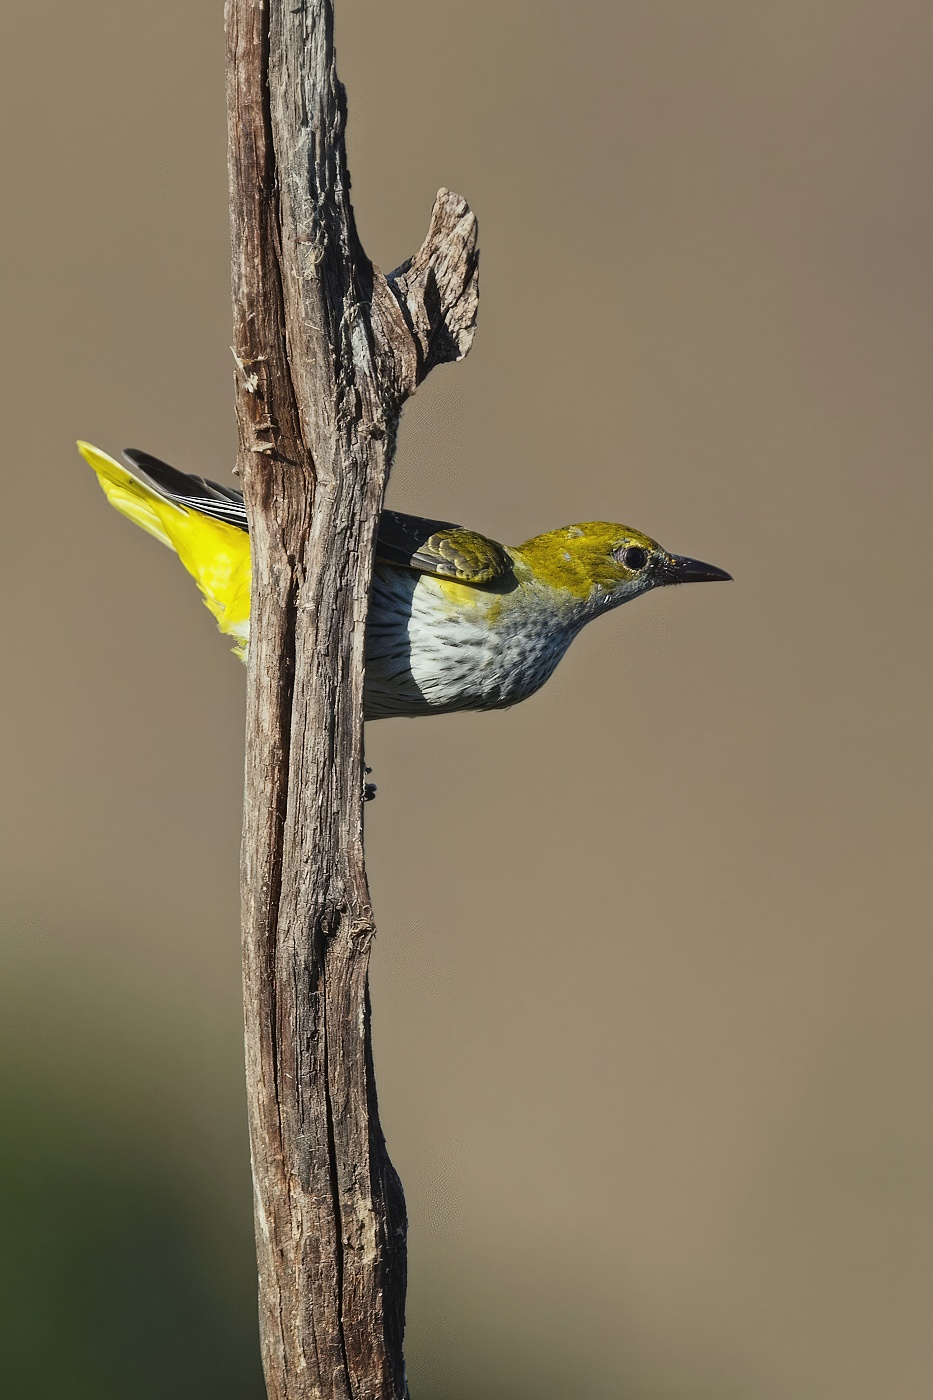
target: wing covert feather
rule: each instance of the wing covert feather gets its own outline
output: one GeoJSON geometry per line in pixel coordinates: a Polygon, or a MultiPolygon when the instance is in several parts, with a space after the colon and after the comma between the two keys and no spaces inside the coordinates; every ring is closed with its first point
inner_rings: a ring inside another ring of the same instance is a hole
{"type": "Polygon", "coordinates": [[[484,584],[502,579],[511,572],[511,560],[503,546],[479,533],[446,521],[427,519],[387,510],[380,517],[376,553],[379,560],[416,571],[433,574],[467,584],[484,584]]]}

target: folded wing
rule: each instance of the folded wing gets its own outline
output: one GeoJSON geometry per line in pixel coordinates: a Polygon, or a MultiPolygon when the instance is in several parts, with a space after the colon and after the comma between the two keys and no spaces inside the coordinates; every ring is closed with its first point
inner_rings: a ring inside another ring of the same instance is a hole
{"type": "MultiPolygon", "coordinates": [[[[448,521],[423,518],[385,509],[380,518],[375,555],[381,562],[470,584],[480,585],[503,579],[511,573],[512,564],[509,555],[501,545],[483,535],[448,521]]],[[[124,455],[141,481],[169,503],[245,531],[249,528],[242,493],[205,478],[181,472],[148,453],[129,448],[124,455]]]]}
{"type": "Polygon", "coordinates": [[[127,454],[134,469],[132,473],[89,443],[81,442],[78,449],[93,469],[106,496],[116,509],[176,552],[198,586],[221,631],[235,638],[237,654],[244,655],[248,631],[250,592],[250,552],[241,497],[237,508],[237,493],[185,476],[144,453],[127,454]],[[226,503],[232,510],[223,514],[218,509],[204,510],[206,501],[220,507],[226,503]],[[238,508],[242,521],[230,518],[238,508]]]}

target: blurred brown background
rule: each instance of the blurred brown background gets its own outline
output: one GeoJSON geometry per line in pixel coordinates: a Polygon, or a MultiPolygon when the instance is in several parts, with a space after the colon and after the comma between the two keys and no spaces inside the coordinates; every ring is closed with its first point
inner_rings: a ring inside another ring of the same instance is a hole
{"type": "MultiPolygon", "coordinates": [[[[467,363],[438,372],[407,411],[390,503],[472,524],[510,542],[578,518],[620,518],[736,574],[729,588],[665,591],[592,626],[540,696],[508,713],[372,725],[367,743],[380,795],[366,817],[379,935],[373,970],[377,1060],[385,1127],[412,1211],[409,1366],[416,1400],[927,1400],[933,1384],[929,798],[930,359],[933,292],[933,9],[907,0],[582,0],[336,1],[356,203],[366,249],[386,269],[418,246],[439,184],[464,193],[479,214],[483,260],[480,335],[467,363]]],[[[176,560],[110,511],[72,445],[79,434],[114,452],[129,444],[226,480],[233,454],[221,3],[54,2],[7,8],[1,85],[5,155],[4,297],[2,1065],[2,1362],[11,1395],[69,1400],[259,1400],[239,1006],[237,871],[244,677],[176,560]]]]}

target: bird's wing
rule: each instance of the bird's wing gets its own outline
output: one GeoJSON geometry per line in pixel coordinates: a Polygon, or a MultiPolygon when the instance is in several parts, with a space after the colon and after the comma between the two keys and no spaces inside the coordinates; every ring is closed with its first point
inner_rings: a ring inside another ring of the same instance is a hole
{"type": "MultiPolygon", "coordinates": [[[[485,584],[503,579],[511,573],[512,562],[504,548],[495,541],[448,521],[431,519],[385,510],[380,517],[376,547],[377,560],[419,572],[434,574],[467,584],[485,584]]],[[[136,472],[161,495],[173,503],[244,530],[248,529],[245,505],[241,492],[203,478],[183,473],[145,452],[129,448],[124,455],[136,472]]]]}
{"type": "MultiPolygon", "coordinates": [[[[242,654],[248,627],[250,596],[250,545],[243,526],[216,512],[202,509],[205,499],[219,505],[224,500],[223,489],[185,476],[146,454],[127,454],[133,468],[132,472],[89,443],[81,442],[78,448],[93,469],[108,500],[119,511],[176,552],[197,583],[207,605],[223,631],[237,639],[237,651],[242,654]]],[[[236,505],[232,496],[226,498],[231,505],[236,505]]]]}
{"type": "Polygon", "coordinates": [[[123,456],[134,469],[135,473],[150,485],[158,494],[175,504],[235,526],[244,531],[248,529],[245,504],[241,492],[231,487],[225,487],[207,479],[182,472],[148,453],[137,449],[124,449],[123,456]]]}
{"type": "Polygon", "coordinates": [[[376,552],[378,560],[420,572],[433,574],[468,584],[484,584],[504,578],[512,571],[510,556],[500,544],[478,533],[449,522],[427,519],[386,510],[380,516],[376,552]]]}

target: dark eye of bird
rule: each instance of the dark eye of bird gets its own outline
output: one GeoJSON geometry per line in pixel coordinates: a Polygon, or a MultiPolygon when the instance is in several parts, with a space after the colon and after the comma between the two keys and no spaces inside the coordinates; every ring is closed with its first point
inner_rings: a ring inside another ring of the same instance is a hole
{"type": "Polygon", "coordinates": [[[618,556],[626,568],[634,572],[642,570],[648,562],[648,552],[642,547],[633,545],[623,548],[618,556]]]}

